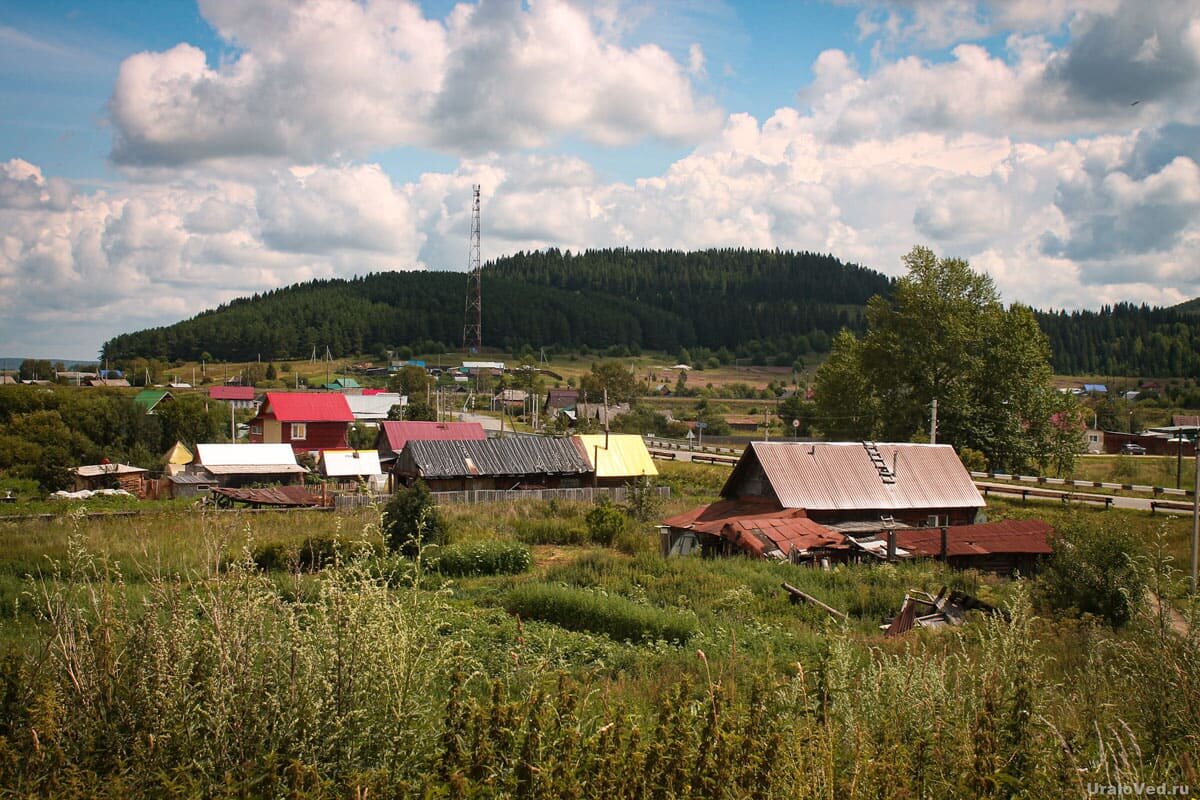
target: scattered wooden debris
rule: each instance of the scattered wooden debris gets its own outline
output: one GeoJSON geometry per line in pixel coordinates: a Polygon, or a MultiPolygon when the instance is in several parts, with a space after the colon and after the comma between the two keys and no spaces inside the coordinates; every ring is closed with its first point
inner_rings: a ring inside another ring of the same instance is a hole
{"type": "Polygon", "coordinates": [[[899,636],[916,627],[938,627],[963,624],[968,611],[973,610],[980,610],[990,614],[997,611],[994,607],[968,594],[957,591],[950,591],[947,595],[947,587],[943,586],[936,597],[922,591],[914,590],[907,592],[899,613],[889,624],[880,626],[889,638],[899,636]]]}
{"type": "Polygon", "coordinates": [[[794,604],[802,601],[809,604],[814,605],[831,615],[844,621],[848,621],[847,615],[840,611],[829,606],[786,582],[782,582],[782,587],[789,595],[790,601],[794,604]]]}

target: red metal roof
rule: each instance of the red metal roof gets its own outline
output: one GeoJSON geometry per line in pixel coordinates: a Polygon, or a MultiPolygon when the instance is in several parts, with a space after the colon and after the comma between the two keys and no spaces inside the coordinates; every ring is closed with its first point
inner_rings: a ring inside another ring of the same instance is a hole
{"type": "Polygon", "coordinates": [[[400,453],[409,440],[426,441],[476,441],[486,439],[486,433],[481,424],[474,422],[451,422],[441,423],[429,421],[382,421],[380,424],[381,432],[386,438],[390,449],[395,453],[400,453]]]}
{"type": "Polygon", "coordinates": [[[209,389],[209,399],[228,401],[232,400],[237,401],[253,401],[255,398],[255,389],[251,386],[211,386],[209,389]]]}
{"type": "Polygon", "coordinates": [[[261,416],[274,418],[283,422],[354,422],[354,417],[344,396],[336,393],[267,392],[264,404],[260,411],[261,416]]]}
{"type": "Polygon", "coordinates": [[[911,444],[873,444],[888,472],[894,473],[894,482],[886,480],[866,444],[856,443],[753,442],[746,450],[722,491],[722,496],[731,497],[756,462],[760,464],[782,507],[804,508],[810,511],[963,508],[982,508],[985,503],[952,447],[945,445],[911,444]]]}
{"type": "MultiPolygon", "coordinates": [[[[1048,541],[1054,530],[1046,521],[1035,520],[1008,520],[964,526],[952,526],[947,529],[948,557],[959,556],[1013,554],[1049,555],[1052,551],[1048,541]]],[[[941,531],[937,528],[896,530],[897,546],[920,556],[937,557],[941,552],[941,531]]]]}
{"type": "Polygon", "coordinates": [[[839,546],[846,540],[845,535],[821,525],[807,518],[803,509],[784,509],[773,503],[742,499],[721,501],[694,509],[664,520],[665,525],[723,537],[750,554],[765,557],[778,550],[777,557],[785,557],[793,550],[805,551],[821,547],[839,546]]]}

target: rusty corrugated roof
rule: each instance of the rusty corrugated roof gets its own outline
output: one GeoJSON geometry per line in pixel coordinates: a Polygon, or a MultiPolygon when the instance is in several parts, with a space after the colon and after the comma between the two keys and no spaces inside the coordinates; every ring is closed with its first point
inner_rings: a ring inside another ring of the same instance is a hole
{"type": "MultiPolygon", "coordinates": [[[[1016,554],[1048,555],[1052,552],[1049,540],[1053,532],[1052,526],[1041,520],[1008,520],[970,525],[948,527],[947,532],[947,555],[951,557],[981,555],[1016,554]]],[[[897,545],[919,556],[936,557],[941,554],[941,531],[937,527],[896,531],[897,545]]]]}
{"type": "Polygon", "coordinates": [[[846,510],[885,510],[983,507],[985,503],[952,447],[948,445],[872,443],[753,442],[748,447],[722,490],[722,496],[729,497],[755,463],[760,464],[775,495],[783,507],[823,511],[846,510]],[[872,450],[880,457],[874,460],[872,450]]]}
{"type": "Polygon", "coordinates": [[[750,554],[762,557],[786,558],[793,548],[802,552],[821,547],[839,546],[847,540],[845,535],[808,519],[803,509],[784,509],[771,502],[744,498],[737,500],[726,500],[695,508],[664,520],[664,525],[723,537],[750,554]]]}
{"type": "Polygon", "coordinates": [[[305,507],[321,505],[320,498],[310,493],[304,486],[281,486],[266,488],[224,488],[216,487],[211,490],[213,494],[227,497],[231,500],[259,505],[263,505],[287,507],[305,507]]]}
{"type": "Polygon", "coordinates": [[[422,478],[440,478],[498,476],[581,475],[591,473],[591,466],[570,439],[545,437],[519,436],[511,438],[476,441],[410,440],[404,448],[422,478]]]}

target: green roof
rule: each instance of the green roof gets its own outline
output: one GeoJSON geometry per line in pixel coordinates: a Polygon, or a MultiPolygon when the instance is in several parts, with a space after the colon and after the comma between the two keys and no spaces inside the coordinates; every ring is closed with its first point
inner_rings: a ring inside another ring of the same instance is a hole
{"type": "Polygon", "coordinates": [[[338,378],[326,385],[326,388],[334,389],[339,388],[345,389],[348,388],[361,388],[360,384],[353,378],[338,378]]]}
{"type": "Polygon", "coordinates": [[[164,398],[170,397],[170,393],[168,390],[156,389],[142,389],[134,398],[134,402],[141,407],[148,413],[152,411],[164,398]]]}

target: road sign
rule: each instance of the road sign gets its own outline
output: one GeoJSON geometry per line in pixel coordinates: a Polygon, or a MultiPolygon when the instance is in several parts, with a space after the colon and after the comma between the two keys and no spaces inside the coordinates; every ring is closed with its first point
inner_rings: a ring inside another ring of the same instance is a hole
{"type": "Polygon", "coordinates": [[[687,432],[686,438],[690,440],[694,438],[696,438],[690,429],[687,432]]]}
{"type": "Polygon", "coordinates": [[[703,422],[697,422],[696,424],[696,428],[700,430],[706,429],[708,427],[707,423],[703,422]]]}
{"type": "Polygon", "coordinates": [[[793,419],[792,426],[792,427],[797,428],[801,425],[799,419],[793,419]]]}

